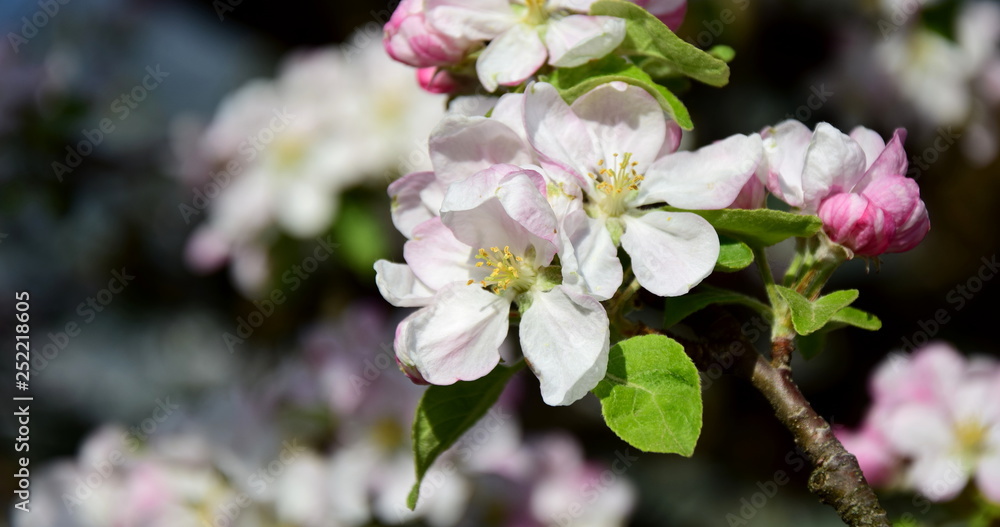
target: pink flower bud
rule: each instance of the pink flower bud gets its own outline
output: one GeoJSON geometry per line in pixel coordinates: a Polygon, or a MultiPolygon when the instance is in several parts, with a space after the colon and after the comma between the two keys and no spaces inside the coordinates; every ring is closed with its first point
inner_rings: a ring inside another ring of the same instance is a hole
{"type": "Polygon", "coordinates": [[[863,195],[850,193],[840,193],[829,197],[821,203],[818,213],[824,224],[824,230],[831,240],[852,250],[855,254],[863,256],[874,256],[884,253],[892,241],[896,225],[883,209],[863,195]]]}
{"type": "Polygon", "coordinates": [[[470,43],[464,39],[450,37],[437,31],[426,23],[424,12],[423,0],[402,0],[384,27],[383,44],[387,52],[394,60],[416,67],[442,66],[457,63],[463,58],[470,43]]]}
{"type": "Polygon", "coordinates": [[[773,139],[768,186],[771,191],[793,206],[814,207],[818,197],[818,214],[824,222],[824,230],[833,241],[847,247],[862,256],[875,256],[889,252],[902,252],[913,248],[923,239],[930,227],[926,208],[920,197],[919,188],[915,181],[906,177],[907,161],[903,144],[907,131],[898,128],[887,144],[873,131],[858,126],[849,137],[822,123],[810,137],[805,127],[793,121],[786,121],[769,132],[773,139]],[[816,170],[802,169],[801,174],[785,165],[821,167],[837,175],[834,183],[818,176],[816,170]],[[863,156],[864,165],[857,163],[859,155],[863,156]],[[839,162],[850,157],[851,163],[839,162]]]}
{"type": "Polygon", "coordinates": [[[925,206],[919,195],[919,189],[915,181],[900,175],[889,175],[876,180],[863,190],[862,194],[885,211],[895,227],[895,232],[889,245],[885,251],[892,253],[908,251],[917,245],[924,237],[930,229],[929,218],[925,206]]]}
{"type": "Polygon", "coordinates": [[[427,67],[417,69],[417,79],[421,88],[431,93],[438,94],[448,94],[457,91],[460,86],[460,84],[449,72],[436,67],[427,67]]]}

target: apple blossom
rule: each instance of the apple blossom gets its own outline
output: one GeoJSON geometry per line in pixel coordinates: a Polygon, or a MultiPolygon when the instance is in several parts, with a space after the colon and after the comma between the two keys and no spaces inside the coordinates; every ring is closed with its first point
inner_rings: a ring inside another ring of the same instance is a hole
{"type": "Polygon", "coordinates": [[[933,501],[947,501],[957,496],[971,478],[987,498],[1000,503],[1000,365],[995,360],[983,358],[965,359],[949,346],[941,343],[933,343],[904,358],[895,355],[877,369],[872,378],[871,390],[874,400],[861,430],[857,432],[838,432],[848,449],[856,454],[866,475],[873,484],[896,484],[916,490],[933,501]]]}
{"type": "Polygon", "coordinates": [[[573,67],[609,54],[621,43],[625,35],[625,20],[613,17],[584,15],[592,1],[566,0],[528,0],[522,4],[507,0],[426,0],[425,18],[436,30],[452,38],[472,41],[489,42],[477,59],[476,70],[481,83],[489,91],[495,91],[499,85],[510,86],[521,84],[546,63],[558,67],[573,67]]]}
{"type": "Polygon", "coordinates": [[[425,21],[425,0],[402,0],[384,27],[383,44],[388,55],[397,61],[420,68],[448,65],[458,63],[474,43],[464,38],[454,38],[437,31],[425,21]]]}
{"type": "Polygon", "coordinates": [[[516,303],[521,313],[520,338],[524,357],[540,380],[543,398],[550,405],[568,405],[583,396],[604,376],[609,348],[608,317],[598,300],[563,282],[560,269],[550,267],[560,247],[559,222],[542,192],[547,188],[544,178],[536,171],[512,165],[496,165],[449,186],[437,217],[432,217],[415,228],[403,251],[407,266],[380,261],[375,264],[379,288],[385,298],[398,306],[425,306],[405,319],[398,327],[394,346],[403,370],[417,379],[439,385],[475,379],[488,374],[500,361],[499,348],[507,334],[511,304],[516,303]]]}
{"type": "Polygon", "coordinates": [[[404,236],[410,238],[415,227],[431,217],[439,216],[441,204],[448,184],[464,180],[473,174],[497,164],[512,164],[522,166],[533,166],[538,162],[524,136],[522,118],[523,94],[505,94],[492,105],[490,118],[479,115],[448,115],[431,131],[428,148],[433,171],[410,173],[390,184],[387,191],[392,201],[391,208],[393,223],[404,236]]]}
{"type": "Polygon", "coordinates": [[[940,127],[961,129],[958,139],[965,156],[978,165],[986,165],[997,156],[998,130],[991,116],[1000,102],[1000,51],[1000,6],[990,1],[965,1],[952,4],[954,11],[943,27],[931,27],[924,18],[938,8],[932,6],[935,2],[908,0],[884,0],[887,16],[878,22],[880,40],[866,43],[852,51],[862,56],[843,61],[854,69],[860,65],[869,71],[854,73],[873,78],[868,84],[879,105],[891,104],[897,107],[886,113],[898,120],[900,111],[913,114],[922,124],[922,133],[940,127]]]}
{"type": "Polygon", "coordinates": [[[459,81],[447,71],[436,67],[426,67],[417,70],[417,79],[421,88],[431,93],[438,94],[448,94],[456,91],[461,85],[459,81]]]}
{"type": "Polygon", "coordinates": [[[32,483],[32,513],[11,516],[15,527],[51,526],[84,527],[95,525],[125,525],[139,527],[166,527],[224,521],[229,525],[248,527],[260,524],[266,514],[260,504],[249,500],[234,513],[231,506],[243,491],[231,486],[215,461],[232,453],[211,444],[205,438],[194,433],[158,435],[140,449],[135,436],[118,426],[104,425],[84,441],[77,459],[60,462],[45,468],[32,483]]]}
{"type": "MultiPolygon", "coordinates": [[[[269,270],[267,251],[277,230],[299,238],[311,238],[326,229],[336,218],[342,191],[395,171],[404,157],[426,159],[421,143],[444,112],[444,96],[427,94],[412,83],[412,70],[390,60],[376,43],[363,48],[332,48],[296,55],[285,62],[277,79],[253,81],[226,98],[201,137],[197,157],[213,168],[213,178],[203,173],[192,204],[180,208],[185,220],[200,218],[204,209],[208,217],[190,239],[186,257],[191,267],[209,273],[229,261],[237,284],[246,293],[256,292],[267,279],[269,270]]],[[[412,169],[428,168],[426,164],[407,161],[412,169]]]]}
{"type": "Polygon", "coordinates": [[[763,131],[767,168],[761,172],[771,192],[790,205],[807,214],[818,214],[824,223],[824,230],[831,240],[847,247],[857,255],[876,256],[886,252],[902,252],[912,249],[923,239],[930,227],[926,209],[919,195],[919,189],[915,181],[906,177],[907,162],[903,144],[906,131],[898,128],[887,145],[875,131],[857,126],[848,137],[827,123],[819,123],[812,132],[798,121],[788,120],[763,131]]]}
{"type": "Polygon", "coordinates": [[[617,259],[615,247],[620,244],[632,258],[632,267],[641,286],[660,296],[681,296],[712,272],[719,252],[719,240],[712,226],[698,215],[682,212],[648,211],[643,206],[666,203],[692,209],[723,208],[734,201],[755,171],[762,156],[759,136],[734,136],[695,152],[673,153],[679,145],[680,130],[676,123],[667,120],[659,104],[644,90],[618,81],[595,88],[568,106],[552,85],[537,82],[528,89],[525,105],[525,122],[529,141],[536,150],[549,173],[565,173],[581,187],[585,197],[566,218],[582,233],[571,243],[583,263],[579,272],[595,292],[615,291],[621,279],[621,265],[617,259]]]}

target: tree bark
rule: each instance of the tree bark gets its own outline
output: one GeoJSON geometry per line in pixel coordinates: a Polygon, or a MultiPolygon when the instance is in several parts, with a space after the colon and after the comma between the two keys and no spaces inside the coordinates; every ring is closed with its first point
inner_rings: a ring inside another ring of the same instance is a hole
{"type": "MultiPolygon", "coordinates": [[[[725,372],[747,379],[770,403],[778,419],[791,433],[797,446],[805,453],[813,467],[808,482],[808,489],[819,497],[820,501],[834,508],[845,523],[853,527],[891,527],[890,522],[876,495],[866,481],[854,455],[848,452],[834,435],[828,422],[813,409],[792,379],[789,363],[795,345],[791,339],[779,339],[772,345],[772,363],[761,356],[740,329],[739,325],[731,315],[725,313],[710,324],[709,330],[698,334],[720,337],[712,341],[693,340],[670,335],[681,343],[700,371],[726,364],[732,364],[725,372]]],[[[657,332],[646,327],[646,332],[657,332]]]]}

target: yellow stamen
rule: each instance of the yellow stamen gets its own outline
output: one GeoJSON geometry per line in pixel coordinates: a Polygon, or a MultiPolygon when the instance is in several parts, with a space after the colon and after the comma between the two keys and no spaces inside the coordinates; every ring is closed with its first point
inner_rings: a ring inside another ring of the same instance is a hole
{"type": "MultiPolygon", "coordinates": [[[[533,278],[534,274],[529,267],[524,266],[524,257],[514,255],[510,250],[510,246],[505,246],[502,250],[498,247],[490,247],[489,252],[485,249],[479,249],[475,258],[481,261],[476,263],[476,267],[491,267],[491,273],[479,282],[482,286],[490,289],[495,293],[499,294],[514,286],[515,288],[524,286],[533,278]]],[[[475,282],[470,280],[469,284],[475,282]]]]}
{"type": "Polygon", "coordinates": [[[623,213],[626,207],[625,203],[628,191],[636,191],[644,178],[637,170],[638,162],[632,161],[632,154],[627,152],[621,156],[620,162],[618,153],[613,154],[614,162],[606,167],[603,159],[597,162],[598,169],[598,176],[590,175],[596,181],[595,188],[605,194],[607,198],[601,199],[602,207],[608,215],[617,216],[623,213]]]}

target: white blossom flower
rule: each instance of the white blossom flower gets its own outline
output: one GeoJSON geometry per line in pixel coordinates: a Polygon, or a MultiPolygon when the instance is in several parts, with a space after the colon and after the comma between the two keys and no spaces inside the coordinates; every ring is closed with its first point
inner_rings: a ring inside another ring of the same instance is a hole
{"type": "Polygon", "coordinates": [[[414,230],[403,251],[408,265],[376,262],[377,282],[384,297],[396,306],[425,306],[402,321],[396,334],[396,355],[407,373],[418,380],[439,385],[474,379],[487,375],[500,361],[499,348],[508,333],[510,305],[516,302],[521,313],[520,338],[525,360],[540,379],[543,399],[550,405],[567,405],[584,396],[605,374],[609,344],[608,318],[599,301],[570,285],[562,284],[561,270],[550,267],[560,247],[559,222],[545,198],[546,181],[538,172],[513,165],[497,165],[449,186],[441,206],[441,216],[428,219],[414,230]]]}
{"type": "MultiPolygon", "coordinates": [[[[429,132],[444,113],[444,97],[426,93],[412,82],[412,70],[389,59],[376,41],[365,47],[327,48],[289,58],[276,81],[254,81],[227,98],[201,140],[201,153],[217,170],[201,184],[194,206],[208,209],[208,221],[197,230],[188,247],[188,262],[197,269],[208,271],[231,259],[243,290],[254,290],[268,275],[266,252],[278,230],[300,239],[318,235],[335,221],[341,192],[363,183],[384,183],[403,166],[404,171],[429,167],[425,144],[429,132]],[[248,257],[245,266],[237,261],[248,257]]],[[[192,207],[185,218],[197,217],[192,207]]]]}
{"type": "Polygon", "coordinates": [[[721,208],[731,204],[754,173],[762,157],[760,136],[735,136],[693,152],[673,153],[679,145],[680,130],[676,123],[667,120],[659,104],[644,90],[618,81],[598,87],[577,99],[571,106],[566,104],[553,86],[540,82],[529,87],[525,101],[525,122],[528,138],[549,173],[564,173],[582,188],[584,199],[577,201],[577,210],[567,214],[567,231],[581,267],[575,269],[592,290],[609,297],[621,282],[622,273],[616,247],[619,243],[632,258],[632,268],[641,286],[660,296],[678,296],[687,292],[712,272],[719,253],[719,239],[709,222],[692,213],[646,210],[644,206],[665,203],[680,207],[696,209],[721,208]]]}

